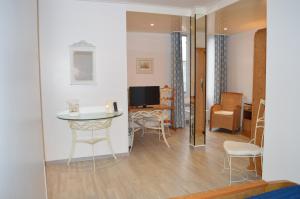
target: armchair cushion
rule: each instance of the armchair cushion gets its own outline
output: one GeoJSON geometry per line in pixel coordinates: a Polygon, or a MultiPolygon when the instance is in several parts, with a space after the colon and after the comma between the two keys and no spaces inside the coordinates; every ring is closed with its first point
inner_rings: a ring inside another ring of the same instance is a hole
{"type": "Polygon", "coordinates": [[[225,115],[233,115],[233,111],[227,111],[221,110],[219,111],[215,111],[214,114],[225,115]]]}

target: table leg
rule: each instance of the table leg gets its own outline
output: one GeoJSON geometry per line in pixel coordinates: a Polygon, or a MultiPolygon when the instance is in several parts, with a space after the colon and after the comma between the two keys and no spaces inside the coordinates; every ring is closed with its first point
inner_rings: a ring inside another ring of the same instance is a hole
{"type": "Polygon", "coordinates": [[[106,139],[109,147],[111,151],[114,158],[114,159],[118,159],[117,158],[114,152],[112,147],[109,133],[109,129],[107,127],[105,130],[106,135],[106,139]]]}
{"type": "MultiPolygon", "coordinates": [[[[93,142],[92,147],[93,161],[93,171],[95,172],[96,167],[95,164],[95,153],[94,146],[95,142],[94,144],[93,142]]],[[[92,138],[94,138],[94,132],[92,129],[92,138]]]]}
{"type": "Polygon", "coordinates": [[[72,130],[72,142],[70,152],[68,161],[67,165],[69,166],[74,154],[76,142],[77,140],[77,134],[75,130],[73,128],[72,130]]]}

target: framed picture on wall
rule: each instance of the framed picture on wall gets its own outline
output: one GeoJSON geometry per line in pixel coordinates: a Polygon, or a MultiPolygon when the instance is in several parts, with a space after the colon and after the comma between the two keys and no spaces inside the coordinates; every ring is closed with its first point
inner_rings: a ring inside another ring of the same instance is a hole
{"type": "Polygon", "coordinates": [[[136,61],[136,73],[139,74],[153,74],[153,58],[137,58],[136,61]]]}
{"type": "Polygon", "coordinates": [[[95,46],[84,41],[80,41],[80,42],[74,44],[70,46],[71,68],[71,85],[83,85],[96,84],[95,69],[95,46]]]}

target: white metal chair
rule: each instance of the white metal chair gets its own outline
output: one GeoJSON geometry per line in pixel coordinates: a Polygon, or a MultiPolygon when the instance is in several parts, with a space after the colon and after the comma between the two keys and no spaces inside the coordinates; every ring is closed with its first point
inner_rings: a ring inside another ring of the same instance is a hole
{"type": "Polygon", "coordinates": [[[142,129],[144,134],[145,133],[144,128],[158,130],[159,136],[159,140],[161,136],[162,136],[166,145],[170,147],[166,139],[165,132],[164,119],[165,119],[163,114],[161,110],[156,110],[152,111],[139,111],[131,113],[130,113],[129,117],[131,130],[131,146],[130,151],[132,151],[134,139],[134,133],[142,129]]]}
{"type": "Polygon", "coordinates": [[[264,129],[264,114],[265,100],[261,99],[259,105],[258,112],[256,120],[256,125],[254,131],[254,138],[247,143],[243,142],[229,141],[225,141],[224,144],[225,155],[224,158],[224,169],[229,169],[229,178],[230,184],[233,182],[239,182],[243,181],[248,180],[248,174],[247,177],[242,179],[243,180],[233,181],[232,178],[232,158],[252,158],[254,161],[254,166],[255,166],[254,170],[247,170],[250,171],[255,171],[256,176],[257,178],[257,167],[256,163],[255,158],[260,157],[261,157],[261,166],[263,162],[263,130],[261,137],[262,135],[260,146],[256,144],[257,136],[257,130],[260,128],[264,129]],[[228,164],[229,168],[226,168],[226,159],[228,160],[228,164]]]}
{"type": "Polygon", "coordinates": [[[134,139],[135,133],[136,132],[140,130],[142,130],[144,135],[144,124],[145,126],[144,118],[143,113],[144,115],[144,111],[136,111],[138,112],[129,113],[129,118],[130,132],[131,136],[130,145],[130,152],[132,151],[134,139]]]}

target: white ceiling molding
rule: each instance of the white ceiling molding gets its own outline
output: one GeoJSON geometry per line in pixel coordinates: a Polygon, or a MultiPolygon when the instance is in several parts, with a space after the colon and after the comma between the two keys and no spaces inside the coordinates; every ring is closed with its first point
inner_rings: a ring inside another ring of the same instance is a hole
{"type": "Polygon", "coordinates": [[[143,4],[128,4],[127,3],[126,8],[127,11],[140,12],[150,13],[159,14],[175,15],[182,16],[191,16],[191,9],[185,8],[170,7],[162,6],[155,6],[143,4]]]}
{"type": "Polygon", "coordinates": [[[168,6],[162,5],[153,5],[145,3],[134,3],[139,1],[138,0],[133,3],[133,2],[118,0],[113,1],[109,0],[77,0],[80,1],[87,1],[100,3],[105,4],[113,4],[124,5],[127,11],[138,12],[142,12],[160,14],[176,15],[183,16],[190,16],[194,14],[201,15],[201,16],[214,12],[231,4],[238,2],[240,0],[220,0],[218,1],[212,5],[208,6],[204,6],[186,7],[181,7],[172,5],[168,6]]]}
{"type": "Polygon", "coordinates": [[[141,12],[157,14],[177,15],[180,16],[191,16],[191,9],[189,8],[184,8],[171,6],[151,5],[143,3],[136,3],[118,2],[114,2],[107,0],[76,0],[79,1],[86,1],[93,2],[110,5],[114,4],[123,5],[126,9],[128,11],[137,12],[141,12]]]}

